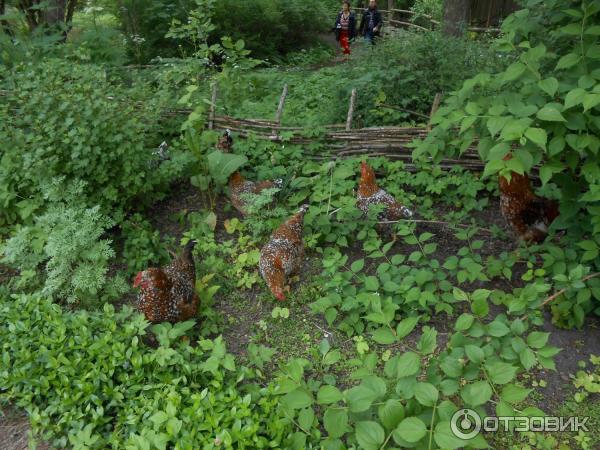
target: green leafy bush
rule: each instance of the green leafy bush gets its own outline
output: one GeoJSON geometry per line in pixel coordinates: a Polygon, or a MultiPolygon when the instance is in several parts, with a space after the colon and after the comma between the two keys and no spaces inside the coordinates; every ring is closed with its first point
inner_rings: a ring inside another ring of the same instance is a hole
{"type": "Polygon", "coordinates": [[[529,8],[513,14],[503,24],[504,35],[497,47],[511,64],[504,71],[480,74],[464,83],[463,87],[451,96],[434,120],[438,125],[431,135],[415,153],[416,157],[425,154],[439,158],[443,155],[458,155],[477,140],[479,153],[486,163],[486,176],[513,170],[519,173],[530,172],[536,164],[541,164],[540,177],[543,184],[558,188],[561,199],[561,215],[558,221],[558,228],[568,228],[580,233],[600,233],[600,216],[598,208],[600,185],[598,181],[600,139],[595,136],[600,129],[598,124],[600,99],[600,49],[597,43],[599,33],[600,7],[597,2],[583,1],[578,8],[569,9],[573,2],[560,0],[545,2],[531,0],[525,3],[529,8]],[[590,222],[579,220],[578,213],[587,213],[591,218],[590,222]],[[512,148],[515,156],[510,162],[502,159],[512,148]]]}
{"type": "MultiPolygon", "coordinates": [[[[313,363],[302,359],[292,360],[282,368],[279,378],[282,408],[286,416],[295,418],[302,444],[308,439],[321,439],[322,449],[334,449],[355,445],[360,448],[383,449],[393,441],[400,448],[422,447],[431,449],[488,448],[483,434],[466,441],[458,438],[451,432],[450,420],[461,407],[468,407],[487,417],[485,406],[493,401],[497,416],[532,416],[545,415],[539,408],[519,406],[532,392],[518,381],[518,375],[538,367],[555,370],[553,357],[561,350],[548,344],[549,333],[532,331],[529,321],[500,314],[491,322],[487,322],[489,290],[477,290],[471,296],[460,290],[454,290],[455,299],[470,303],[470,311],[459,316],[444,348],[440,352],[438,334],[435,328],[424,326],[412,350],[402,353],[384,352],[382,356],[363,347],[358,357],[347,362],[351,369],[352,387],[341,386],[330,372],[324,377],[318,376],[322,369],[319,364],[329,371],[341,358],[339,351],[331,348],[326,339],[320,344],[320,356],[313,363]],[[327,435],[321,437],[321,427],[327,435]]],[[[403,340],[416,328],[419,317],[407,317],[399,323],[395,333],[396,340],[403,340]]]]}
{"type": "Polygon", "coordinates": [[[129,101],[129,91],[124,87],[107,82],[104,71],[96,66],[74,65],[65,61],[47,60],[39,64],[22,65],[11,72],[3,86],[9,91],[0,101],[0,137],[4,143],[0,151],[0,226],[30,220],[33,214],[44,211],[44,187],[51,184],[56,177],[63,177],[66,186],[82,180],[86,184],[80,195],[81,203],[92,206],[98,204],[102,211],[118,221],[134,196],[144,202],[143,194],[176,175],[182,168],[178,161],[163,165],[157,171],[152,165],[154,143],[150,144],[156,129],[151,126],[157,122],[159,112],[151,102],[146,106],[129,101]]]}
{"type": "Polygon", "coordinates": [[[600,4],[596,1],[584,1],[577,4],[567,0],[540,1],[530,0],[525,2],[526,9],[516,12],[503,22],[503,35],[497,44],[501,57],[509,63],[505,70],[480,74],[464,83],[461,89],[451,95],[434,120],[437,126],[413,153],[416,158],[428,156],[438,160],[444,156],[456,157],[475,144],[486,165],[484,175],[534,172],[538,165],[543,195],[560,199],[560,216],[553,225],[553,229],[566,229],[567,236],[561,240],[565,250],[548,247],[540,277],[551,275],[561,295],[552,305],[555,320],[562,325],[582,327],[585,314],[599,311],[597,302],[600,296],[596,279],[584,284],[586,275],[599,270],[597,236],[600,232],[600,140],[597,136],[600,130],[600,47],[597,42],[600,31],[600,4]],[[514,157],[508,161],[503,158],[510,152],[514,157]]]}
{"type": "Polygon", "coordinates": [[[402,123],[422,123],[424,118],[386,107],[386,105],[408,109],[428,116],[436,94],[449,92],[458,88],[466,77],[474,76],[481,71],[488,71],[504,63],[483,43],[460,39],[450,39],[437,32],[424,33],[404,31],[395,37],[383,41],[374,48],[368,48],[360,41],[356,42],[354,55],[349,63],[324,67],[318,70],[312,68],[304,69],[270,68],[244,74],[241,81],[251,87],[241,92],[238,84],[230,86],[220,86],[218,107],[228,114],[238,117],[250,117],[271,118],[274,114],[276,106],[284,84],[288,83],[289,91],[283,115],[283,123],[311,127],[316,135],[324,124],[345,123],[351,90],[356,89],[358,93],[353,126],[398,125],[402,123]]]}
{"type": "Polygon", "coordinates": [[[41,297],[23,295],[0,298],[0,349],[2,356],[0,402],[11,402],[28,410],[33,431],[59,448],[145,448],[149,449],[184,448],[211,448],[221,445],[231,448],[288,448],[288,437],[291,433],[289,420],[279,415],[273,386],[264,388],[252,383],[253,370],[236,365],[233,355],[227,354],[223,339],[201,340],[194,347],[181,338],[193,323],[165,324],[154,327],[160,346],[154,350],[141,343],[148,325],[141,315],[133,314],[129,307],[117,313],[111,305],[96,313],[63,311],[60,307],[41,297]]]}

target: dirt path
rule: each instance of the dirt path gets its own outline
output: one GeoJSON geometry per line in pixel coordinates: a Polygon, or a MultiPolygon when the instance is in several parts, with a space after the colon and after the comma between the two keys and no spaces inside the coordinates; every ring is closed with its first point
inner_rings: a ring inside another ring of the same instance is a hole
{"type": "MultiPolygon", "coordinates": [[[[24,413],[18,411],[13,408],[6,408],[0,412],[0,450],[28,450],[29,434],[30,429],[29,425],[29,421],[27,417],[24,413]]],[[[37,445],[37,450],[46,450],[50,448],[47,444],[42,443],[37,445]]]]}

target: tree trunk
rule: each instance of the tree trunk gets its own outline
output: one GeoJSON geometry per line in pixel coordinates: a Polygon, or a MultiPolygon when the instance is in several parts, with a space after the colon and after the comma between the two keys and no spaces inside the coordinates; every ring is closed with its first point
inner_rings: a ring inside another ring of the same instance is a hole
{"type": "Polygon", "coordinates": [[[395,9],[395,0],[389,0],[387,1],[388,17],[388,21],[391,20],[395,19],[394,15],[391,10],[394,9],[395,9]]]}
{"type": "Polygon", "coordinates": [[[43,19],[46,25],[52,28],[54,28],[58,26],[65,21],[66,0],[48,0],[46,9],[44,10],[43,19]]]}
{"type": "MultiPolygon", "coordinates": [[[[12,31],[9,24],[7,20],[0,18],[0,32],[3,32],[10,36],[13,36],[12,31]]],[[[6,11],[6,0],[0,0],[0,17],[4,15],[6,11]]]]}
{"type": "MultiPolygon", "coordinates": [[[[65,41],[68,33],[71,30],[73,14],[78,0],[44,0],[44,7],[40,9],[40,0],[18,0],[18,8],[24,13],[29,30],[32,31],[40,26],[45,27],[47,32],[62,32],[64,37],[63,41],[65,41]]],[[[7,0],[0,0],[3,6],[7,0]]]]}
{"type": "Polygon", "coordinates": [[[468,25],[470,8],[470,0],[444,0],[443,33],[448,36],[452,36],[459,37],[463,36],[468,25]]]}

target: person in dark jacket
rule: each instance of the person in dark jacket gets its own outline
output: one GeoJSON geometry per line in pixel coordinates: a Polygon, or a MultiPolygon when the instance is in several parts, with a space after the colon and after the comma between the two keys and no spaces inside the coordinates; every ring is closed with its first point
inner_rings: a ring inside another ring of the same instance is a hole
{"type": "Polygon", "coordinates": [[[383,24],[382,16],[378,9],[376,0],[370,0],[368,9],[364,10],[360,26],[360,33],[366,40],[372,44],[375,44],[376,38],[380,36],[381,29],[383,24]]]}
{"type": "Polygon", "coordinates": [[[343,0],[342,9],[337,16],[334,28],[336,35],[336,39],[340,44],[343,51],[344,55],[348,55],[351,53],[350,46],[350,41],[354,39],[356,35],[356,19],[355,14],[351,11],[350,0],[343,0]]]}

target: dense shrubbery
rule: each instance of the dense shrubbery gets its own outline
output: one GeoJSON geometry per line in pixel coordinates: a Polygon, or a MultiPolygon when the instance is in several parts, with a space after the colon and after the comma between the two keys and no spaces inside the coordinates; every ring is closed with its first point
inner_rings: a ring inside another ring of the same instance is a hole
{"type": "Polygon", "coordinates": [[[285,444],[292,433],[290,421],[278,413],[274,387],[262,388],[252,382],[254,370],[237,366],[233,356],[227,353],[222,339],[202,340],[194,347],[180,338],[192,324],[162,325],[155,327],[160,346],[153,350],[141,342],[148,324],[141,315],[133,314],[129,307],[117,313],[112,306],[106,305],[102,311],[70,313],[49,301],[37,296],[18,296],[11,298],[3,295],[0,299],[0,348],[2,358],[0,402],[10,401],[28,410],[34,431],[60,448],[131,448],[164,449],[177,444],[179,448],[215,448],[221,443],[229,448],[290,448],[285,444]]]}
{"type": "Polygon", "coordinates": [[[64,190],[83,180],[82,190],[78,197],[83,205],[102,205],[102,211],[119,221],[131,201],[171,178],[181,168],[174,164],[166,164],[156,171],[152,166],[154,148],[159,144],[156,125],[159,112],[152,104],[134,103],[126,88],[106,82],[105,72],[97,66],[74,65],[56,60],[49,60],[39,64],[18,66],[6,81],[7,97],[0,105],[0,137],[4,143],[0,153],[0,201],[3,207],[0,213],[0,224],[7,225],[20,221],[28,222],[34,214],[45,210],[44,192],[59,176],[64,190]]]}
{"type": "Polygon", "coordinates": [[[554,229],[565,229],[568,235],[562,241],[570,243],[567,250],[549,249],[544,268],[559,286],[569,288],[553,307],[555,318],[567,324],[581,326],[586,313],[598,310],[596,299],[600,299],[599,283],[592,279],[592,289],[584,289],[581,280],[591,273],[599,270],[600,226],[600,140],[597,136],[600,130],[600,47],[597,42],[600,31],[600,4],[596,1],[583,1],[575,7],[569,0],[556,0],[545,2],[530,0],[525,3],[531,8],[519,11],[505,21],[503,27],[504,35],[497,44],[497,48],[511,64],[503,71],[480,74],[464,83],[463,87],[450,97],[435,119],[438,125],[415,153],[417,157],[424,155],[440,158],[444,155],[457,156],[476,142],[480,156],[487,163],[484,175],[504,174],[512,170],[519,173],[530,172],[538,164],[544,192],[560,199],[560,216],[554,225],[554,229]],[[502,159],[510,151],[515,156],[509,160],[502,159]]]}
{"type": "Polygon", "coordinates": [[[218,25],[210,33],[209,44],[218,42],[224,37],[229,37],[235,40],[243,39],[256,58],[267,58],[277,56],[298,48],[307,41],[314,40],[314,33],[326,30],[331,27],[333,9],[327,7],[321,2],[309,4],[302,0],[248,0],[244,1],[230,0],[213,1],[209,0],[188,0],[179,3],[163,0],[127,0],[118,4],[118,10],[114,12],[120,19],[122,32],[126,35],[131,55],[138,61],[146,61],[157,56],[168,57],[181,56],[185,52],[190,53],[190,48],[181,48],[178,42],[166,37],[173,20],[183,23],[187,22],[188,12],[195,9],[218,25]]]}
{"type": "Polygon", "coordinates": [[[252,72],[242,79],[250,88],[241,92],[238,88],[225,88],[220,91],[219,107],[223,107],[227,113],[239,117],[272,117],[283,83],[288,83],[290,88],[283,117],[284,123],[319,125],[343,122],[346,117],[350,92],[355,87],[358,92],[358,102],[355,117],[356,126],[396,125],[402,122],[416,121],[423,122],[422,118],[382,106],[387,104],[428,115],[434,98],[437,92],[449,92],[459,87],[465,76],[473,76],[482,71],[492,70],[502,64],[491,50],[483,43],[459,39],[450,39],[438,33],[419,33],[401,32],[397,38],[384,41],[374,48],[369,48],[359,41],[355,44],[353,58],[346,64],[323,68],[317,71],[310,69],[305,71],[273,69],[252,72]]]}

